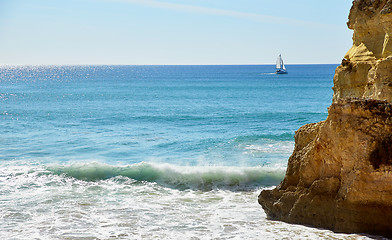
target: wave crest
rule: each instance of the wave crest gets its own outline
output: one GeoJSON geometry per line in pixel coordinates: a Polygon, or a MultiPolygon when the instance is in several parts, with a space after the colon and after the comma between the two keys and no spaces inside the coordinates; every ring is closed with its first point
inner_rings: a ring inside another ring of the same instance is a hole
{"type": "Polygon", "coordinates": [[[152,182],[168,187],[180,189],[197,189],[201,190],[222,189],[249,189],[277,185],[284,178],[285,169],[281,167],[272,168],[270,167],[240,167],[206,166],[176,166],[168,164],[155,164],[142,162],[142,163],[124,166],[115,166],[106,164],[98,163],[75,164],[69,165],[56,165],[48,166],[47,169],[50,173],[57,175],[62,175],[85,181],[96,181],[109,179],[115,177],[126,177],[141,182],[141,181],[152,182]]]}

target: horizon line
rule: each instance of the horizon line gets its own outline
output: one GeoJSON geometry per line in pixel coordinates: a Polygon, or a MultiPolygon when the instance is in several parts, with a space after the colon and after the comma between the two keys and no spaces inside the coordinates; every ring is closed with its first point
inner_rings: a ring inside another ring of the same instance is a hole
{"type": "MultiPolygon", "coordinates": [[[[1,64],[0,62],[0,66],[259,66],[267,66],[271,65],[272,66],[277,65],[273,63],[263,63],[235,64],[87,64],[34,64],[1,64]]],[[[303,65],[339,65],[342,63],[291,63],[287,64],[285,63],[286,66],[303,65]]]]}

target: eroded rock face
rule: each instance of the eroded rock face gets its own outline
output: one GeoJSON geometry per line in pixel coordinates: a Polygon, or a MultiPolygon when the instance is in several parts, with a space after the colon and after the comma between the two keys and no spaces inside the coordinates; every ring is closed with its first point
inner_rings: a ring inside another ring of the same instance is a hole
{"type": "Polygon", "coordinates": [[[348,97],[367,98],[382,100],[392,101],[392,81],[391,77],[392,61],[392,0],[355,0],[353,4],[349,17],[348,27],[354,30],[353,41],[353,46],[347,53],[342,61],[342,65],[337,68],[334,80],[334,89],[333,103],[339,99],[348,97]]]}
{"type": "Polygon", "coordinates": [[[392,105],[386,101],[353,99],[344,99],[332,104],[326,121],[315,124],[309,124],[302,127],[296,132],[296,146],[293,154],[290,158],[285,178],[276,189],[262,192],[259,197],[259,202],[270,217],[293,223],[299,223],[332,229],[341,232],[363,232],[387,235],[392,234],[392,105]]]}
{"type": "Polygon", "coordinates": [[[333,103],[329,108],[328,116],[325,121],[303,126],[295,133],[295,149],[289,160],[286,175],[281,184],[275,189],[262,191],[258,200],[270,218],[330,229],[339,232],[347,232],[368,233],[392,236],[392,42],[388,39],[392,32],[392,0],[355,0],[349,16],[348,27],[354,30],[353,47],[349,50],[335,74],[333,103]]]}

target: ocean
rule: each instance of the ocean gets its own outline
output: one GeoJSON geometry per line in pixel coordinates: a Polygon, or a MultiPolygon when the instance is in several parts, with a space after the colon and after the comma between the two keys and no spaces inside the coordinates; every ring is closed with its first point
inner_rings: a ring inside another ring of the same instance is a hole
{"type": "Polygon", "coordinates": [[[275,75],[273,65],[227,66],[0,66],[0,239],[367,239],[367,236],[334,233],[330,231],[269,220],[256,199],[262,189],[276,186],[283,179],[288,159],[294,149],[294,133],[301,125],[325,120],[332,97],[333,74],[337,65],[287,65],[288,75],[275,75]]]}

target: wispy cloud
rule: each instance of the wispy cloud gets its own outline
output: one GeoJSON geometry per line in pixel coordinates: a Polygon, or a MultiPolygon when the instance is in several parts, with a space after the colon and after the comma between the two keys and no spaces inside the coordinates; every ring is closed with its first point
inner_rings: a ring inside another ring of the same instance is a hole
{"type": "Polygon", "coordinates": [[[235,17],[255,21],[267,23],[284,24],[300,26],[318,26],[322,25],[312,22],[295,19],[280,17],[252,13],[221,9],[190,5],[165,2],[158,1],[152,0],[106,0],[106,1],[127,3],[132,4],[141,5],[154,8],[158,8],[184,12],[189,12],[201,14],[235,17]]]}

